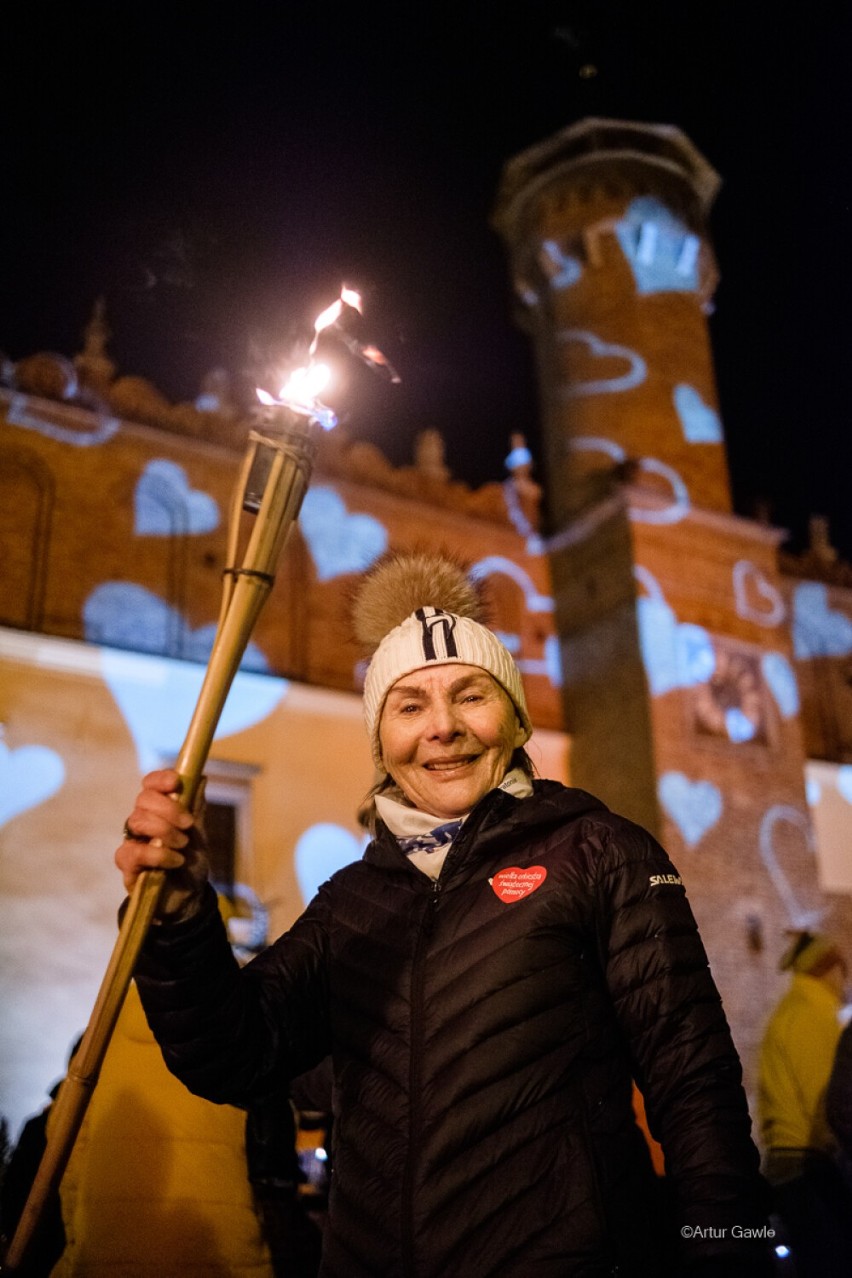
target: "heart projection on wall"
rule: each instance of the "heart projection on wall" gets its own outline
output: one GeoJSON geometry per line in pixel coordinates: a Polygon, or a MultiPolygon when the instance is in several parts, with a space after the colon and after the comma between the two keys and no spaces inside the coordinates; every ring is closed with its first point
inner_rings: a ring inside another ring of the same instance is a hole
{"type": "Polygon", "coordinates": [[[217,501],[207,493],[192,489],[185,471],[180,465],[165,459],[154,459],[148,463],[137,483],[134,495],[134,530],[137,535],[170,536],[183,533],[199,535],[215,530],[221,521],[217,501]]]}
{"type": "Polygon", "coordinates": [[[673,391],[674,406],[679,418],[685,439],[691,443],[722,443],[723,435],[721,421],[714,409],[705,404],[697,389],[687,384],[678,384],[673,391]]]}
{"type": "Polygon", "coordinates": [[[4,741],[0,739],[0,826],[4,825],[14,817],[43,803],[61,788],[65,779],[65,768],[61,757],[50,748],[39,745],[23,745],[13,749],[4,741]]]}
{"type": "Polygon", "coordinates": [[[708,781],[692,781],[684,773],[673,771],[662,774],[658,783],[658,795],[664,809],[680,831],[688,848],[693,848],[720,819],[723,809],[723,796],[714,784],[708,781]]]}
{"type": "Polygon", "coordinates": [[[799,658],[844,656],[852,651],[852,619],[844,613],[831,607],[826,585],[816,582],[802,582],[795,588],[793,612],[793,634],[795,655],[799,658]]]}
{"type": "Polygon", "coordinates": [[[387,531],[380,522],[368,514],[349,512],[342,498],[331,488],[319,486],[310,488],[305,496],[299,520],[301,531],[310,551],[320,581],[326,581],[345,574],[362,572],[371,566],[384,552],[388,543],[387,531]]]}
{"type": "Polygon", "coordinates": [[[802,888],[795,885],[814,881],[813,859],[815,854],[812,827],[806,814],[791,805],[779,804],[771,806],[762,818],[759,835],[759,848],[761,857],[793,927],[799,930],[818,926],[826,911],[812,891],[810,900],[801,899],[802,888]],[[788,825],[798,832],[798,839],[779,841],[779,826],[788,825]]]}
{"type": "Polygon", "coordinates": [[[321,884],[327,880],[332,874],[346,865],[360,859],[369,840],[365,833],[360,839],[341,826],[333,823],[318,823],[308,828],[298,839],[294,854],[296,875],[303,901],[305,905],[313,898],[321,884]]]}
{"type": "MultiPolygon", "coordinates": [[[[207,663],[215,636],[215,622],[194,629],[188,626],[179,612],[154,593],[136,583],[112,581],[103,583],[91,592],[83,607],[84,630],[87,641],[113,647],[207,663]]],[[[268,664],[261,650],[252,641],[247,648],[240,668],[260,672],[268,671],[268,664]]]]}
{"type": "Polygon", "coordinates": [[[735,605],[738,615],[744,619],[769,627],[778,626],[786,617],[786,607],[778,590],[753,563],[746,560],[740,560],[733,566],[732,573],[735,605]]]}
{"type": "Polygon", "coordinates": [[[585,348],[587,365],[594,376],[585,380],[573,379],[562,387],[560,394],[563,399],[622,392],[641,384],[647,378],[647,364],[639,353],[625,346],[605,341],[592,332],[578,329],[563,329],[557,334],[561,343],[585,348]]]}
{"type": "MultiPolygon", "coordinates": [[[[161,766],[163,759],[173,758],[180,748],[197,702],[205,672],[203,665],[135,654],[105,650],[102,654],[103,676],[132,734],[142,772],[161,766]]],[[[290,683],[283,679],[240,671],[235,678],[217,726],[216,739],[240,732],[264,720],[286,695],[290,683]]]]}

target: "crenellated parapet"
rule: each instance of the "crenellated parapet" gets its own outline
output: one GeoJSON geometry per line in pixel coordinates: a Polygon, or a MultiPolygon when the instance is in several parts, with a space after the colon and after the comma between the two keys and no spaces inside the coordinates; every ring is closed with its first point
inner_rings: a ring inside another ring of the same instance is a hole
{"type": "MultiPolygon", "coordinates": [[[[195,402],[172,403],[149,379],[135,375],[115,375],[115,365],[106,356],[103,345],[105,323],[100,305],[87,331],[86,350],[74,359],[52,352],[41,352],[14,362],[5,358],[0,374],[0,386],[7,388],[12,414],[42,416],[44,433],[102,437],[112,429],[110,423],[125,421],[238,453],[242,450],[252,411],[235,403],[225,373],[217,369],[207,375],[195,402]],[[28,408],[31,398],[34,405],[52,404],[47,416],[43,407],[28,408]]],[[[375,444],[353,438],[342,425],[321,436],[317,468],[328,476],[355,483],[366,484],[399,497],[518,528],[518,511],[529,535],[539,532],[541,488],[530,482],[530,465],[508,466],[509,478],[473,487],[454,478],[445,460],[445,444],[438,429],[425,429],[416,437],[413,463],[395,467],[375,444]],[[516,488],[513,480],[517,468],[520,478],[516,488]]]]}
{"type": "Polygon", "coordinates": [[[602,265],[609,239],[615,239],[647,291],[664,276],[677,289],[695,288],[708,303],[717,282],[715,259],[705,236],[708,212],[721,182],[717,174],[687,137],[676,127],[592,118],[578,122],[515,157],[505,166],[494,221],[509,248],[517,295],[526,307],[539,302],[541,286],[566,288],[584,265],[593,269],[602,265]]]}

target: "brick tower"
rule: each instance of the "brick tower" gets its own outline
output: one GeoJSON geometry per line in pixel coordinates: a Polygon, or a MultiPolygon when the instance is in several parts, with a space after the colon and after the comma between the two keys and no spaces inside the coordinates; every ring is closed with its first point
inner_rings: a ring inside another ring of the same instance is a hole
{"type": "Polygon", "coordinates": [[[720,182],[715,172],[677,129],[590,119],[515,158],[506,168],[496,221],[509,246],[516,291],[526,310],[540,366],[551,519],[559,527],[587,506],[600,490],[597,481],[618,463],[641,458],[636,483],[666,498],[670,521],[688,505],[729,513],[731,504],[706,318],[717,280],[714,257],[706,235],[706,215],[720,182]]]}
{"type": "Polygon", "coordinates": [[[563,667],[566,726],[571,736],[571,779],[660,835],[684,874],[741,1042],[757,1034],[754,1007],[764,1008],[773,984],[773,952],[786,927],[817,918],[824,905],[817,888],[804,783],[804,758],[787,614],[777,566],[778,531],[733,515],[707,319],[718,276],[706,221],[720,179],[677,128],[588,118],[514,158],[506,167],[494,220],[508,248],[522,323],[531,334],[538,368],[551,562],[563,667]],[[764,937],[773,939],[772,956],[761,953],[764,937]]]}

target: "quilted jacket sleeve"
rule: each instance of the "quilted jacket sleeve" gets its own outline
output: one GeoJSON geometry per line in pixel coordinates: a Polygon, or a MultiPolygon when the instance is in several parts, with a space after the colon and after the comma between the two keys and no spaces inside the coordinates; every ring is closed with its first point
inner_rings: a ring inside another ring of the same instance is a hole
{"type": "Polygon", "coordinates": [[[289,1079],[314,1065],[328,1053],[324,907],[319,899],[277,943],[242,970],[234,958],[211,890],[200,913],[186,923],[152,928],[134,974],[148,1022],[162,1050],[167,1067],[194,1093],[215,1102],[247,1106],[287,1086],[289,1079]]]}
{"type": "Polygon", "coordinates": [[[734,1256],[769,1252],[765,1238],[754,1245],[742,1239],[742,1230],[766,1229],[766,1188],[759,1174],[759,1156],[750,1134],[751,1126],[738,1057],[698,930],[679,875],[664,851],[643,829],[615,818],[601,837],[596,883],[596,916],[600,954],[609,990],[645,1102],[651,1130],[664,1149],[668,1179],[674,1191],[681,1228],[699,1230],[681,1244],[684,1264],[707,1264],[719,1256],[723,1273],[735,1273],[734,1256]]]}

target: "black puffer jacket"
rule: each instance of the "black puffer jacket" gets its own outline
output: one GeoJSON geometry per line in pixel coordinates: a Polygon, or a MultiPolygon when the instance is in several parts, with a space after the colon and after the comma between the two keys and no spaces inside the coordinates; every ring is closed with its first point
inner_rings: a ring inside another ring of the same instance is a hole
{"type": "Polygon", "coordinates": [[[737,1057],[681,881],[664,852],[643,830],[612,814],[586,793],[541,781],[523,801],[494,790],[474,809],[435,883],[409,864],[385,829],[358,862],[333,875],[292,929],[244,970],[236,969],[212,904],[187,924],[152,929],[136,977],[150,1020],[171,1069],[201,1096],[244,1105],[333,1052],[335,1071],[334,1175],[322,1273],[330,1278],[521,1278],[669,1273],[662,1255],[680,1245],[683,1262],[719,1260],[718,1274],[733,1274],[749,1250],[732,1228],[761,1226],[760,1181],[737,1057]],[[631,1108],[631,1077],[638,1081],[677,1196],[677,1221],[667,1218],[631,1108]],[[680,1244],[681,1223],[706,1233],[680,1244]]]}

